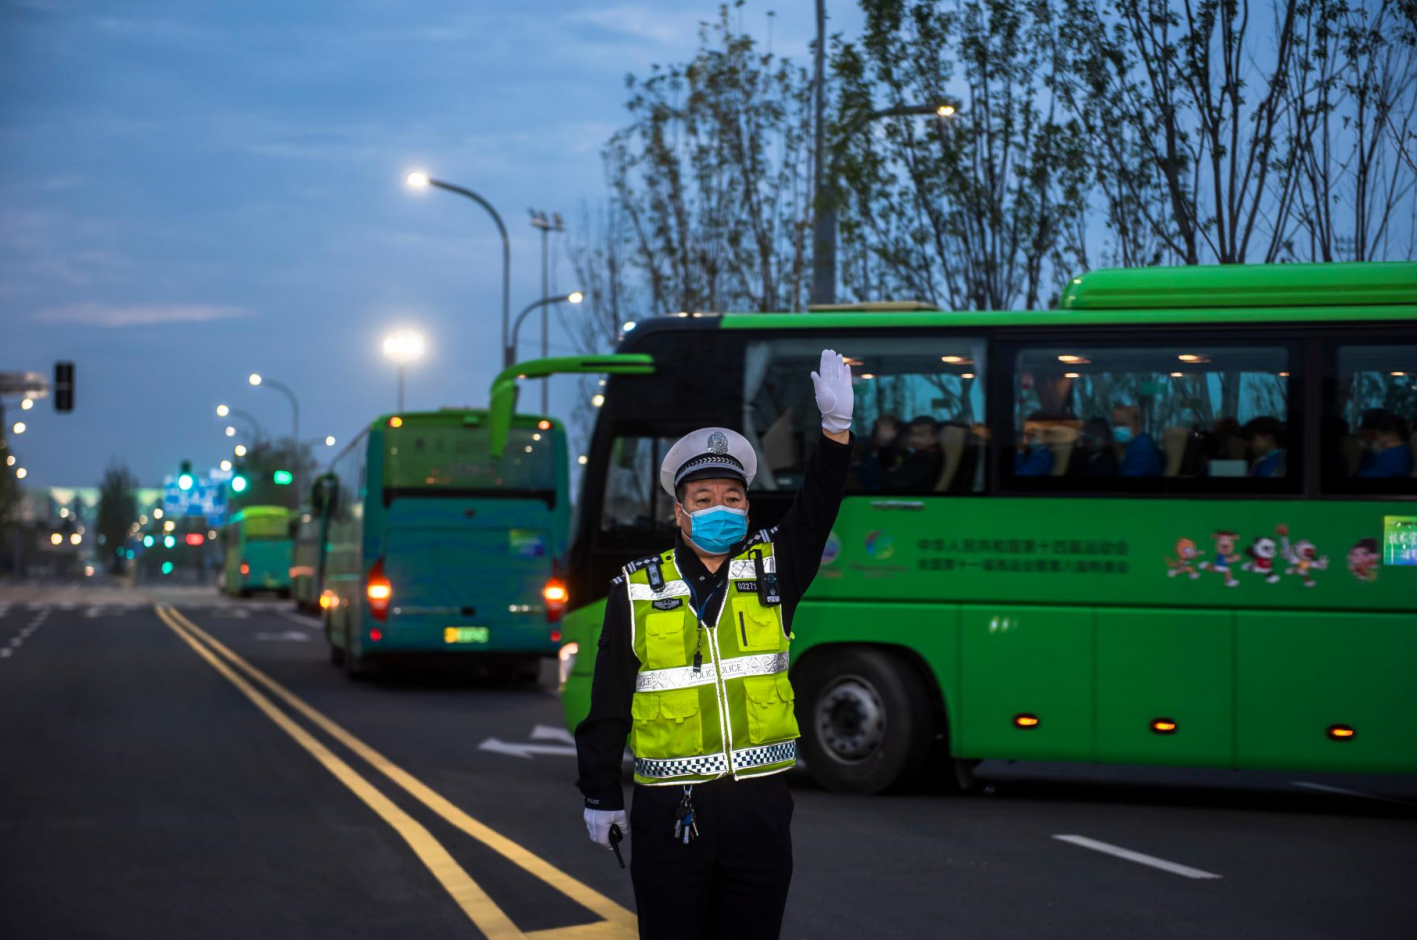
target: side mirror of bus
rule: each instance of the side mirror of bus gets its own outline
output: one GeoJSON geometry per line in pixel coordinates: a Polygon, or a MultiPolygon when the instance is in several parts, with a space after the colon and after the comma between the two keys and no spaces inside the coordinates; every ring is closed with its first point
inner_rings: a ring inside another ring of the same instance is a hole
{"type": "Polygon", "coordinates": [[[508,367],[494,378],[489,395],[489,448],[492,459],[500,459],[507,445],[516,404],[519,380],[546,377],[556,374],[609,374],[642,375],[653,374],[655,370],[653,357],[647,354],[626,353],[597,356],[556,357],[544,359],[530,360],[508,367]]]}

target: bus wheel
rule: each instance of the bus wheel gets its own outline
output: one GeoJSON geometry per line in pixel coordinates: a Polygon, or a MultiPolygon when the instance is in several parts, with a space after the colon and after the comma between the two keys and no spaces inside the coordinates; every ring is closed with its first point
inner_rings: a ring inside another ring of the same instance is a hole
{"type": "Polygon", "coordinates": [[[372,676],[375,670],[375,664],[372,658],[366,654],[358,654],[349,640],[348,631],[346,631],[346,646],[342,653],[342,657],[346,675],[352,681],[362,681],[372,676]]]}
{"type": "Polygon", "coordinates": [[[912,781],[929,755],[932,732],[932,708],[922,681],[905,663],[877,649],[858,648],[809,656],[793,674],[797,692],[798,716],[809,773],[825,788],[839,792],[871,794],[912,781]]]}

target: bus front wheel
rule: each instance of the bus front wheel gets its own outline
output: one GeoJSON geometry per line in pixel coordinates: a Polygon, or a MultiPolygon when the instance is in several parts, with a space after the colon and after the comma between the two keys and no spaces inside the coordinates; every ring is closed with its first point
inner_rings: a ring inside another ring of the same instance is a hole
{"type": "Polygon", "coordinates": [[[809,655],[794,673],[800,730],[809,772],[823,787],[838,792],[873,794],[913,781],[928,757],[932,736],[932,707],[924,684],[909,664],[879,649],[852,648],[809,655]]]}

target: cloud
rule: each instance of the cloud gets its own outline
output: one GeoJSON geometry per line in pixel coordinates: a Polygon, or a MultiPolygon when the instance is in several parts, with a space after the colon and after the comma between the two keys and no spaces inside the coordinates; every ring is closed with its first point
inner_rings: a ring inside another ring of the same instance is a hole
{"type": "Polygon", "coordinates": [[[248,315],[246,311],[238,307],[194,304],[142,304],[122,305],[85,302],[46,309],[34,314],[33,320],[49,323],[69,323],[112,328],[168,324],[206,322],[248,315]]]}
{"type": "Polygon", "coordinates": [[[677,47],[691,47],[695,41],[698,24],[704,17],[695,15],[668,15],[661,9],[651,6],[619,6],[578,11],[562,17],[564,21],[573,24],[582,23],[656,43],[677,47]]]}

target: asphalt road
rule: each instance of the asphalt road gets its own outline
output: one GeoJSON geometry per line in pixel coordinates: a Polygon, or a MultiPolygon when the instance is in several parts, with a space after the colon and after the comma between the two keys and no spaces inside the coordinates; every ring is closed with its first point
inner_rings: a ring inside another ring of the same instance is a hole
{"type": "MultiPolygon", "coordinates": [[[[193,589],[156,592],[0,587],[0,937],[20,938],[451,937],[617,938],[634,936],[629,876],[585,837],[550,663],[537,687],[511,686],[469,676],[404,673],[356,685],[330,664],[317,626],[277,601],[233,602],[193,589]]],[[[1417,779],[986,763],[979,768],[981,792],[960,798],[929,790],[870,799],[836,796],[794,771],[796,869],[783,937],[1154,938],[1406,938],[1417,920],[1417,779]]]]}

